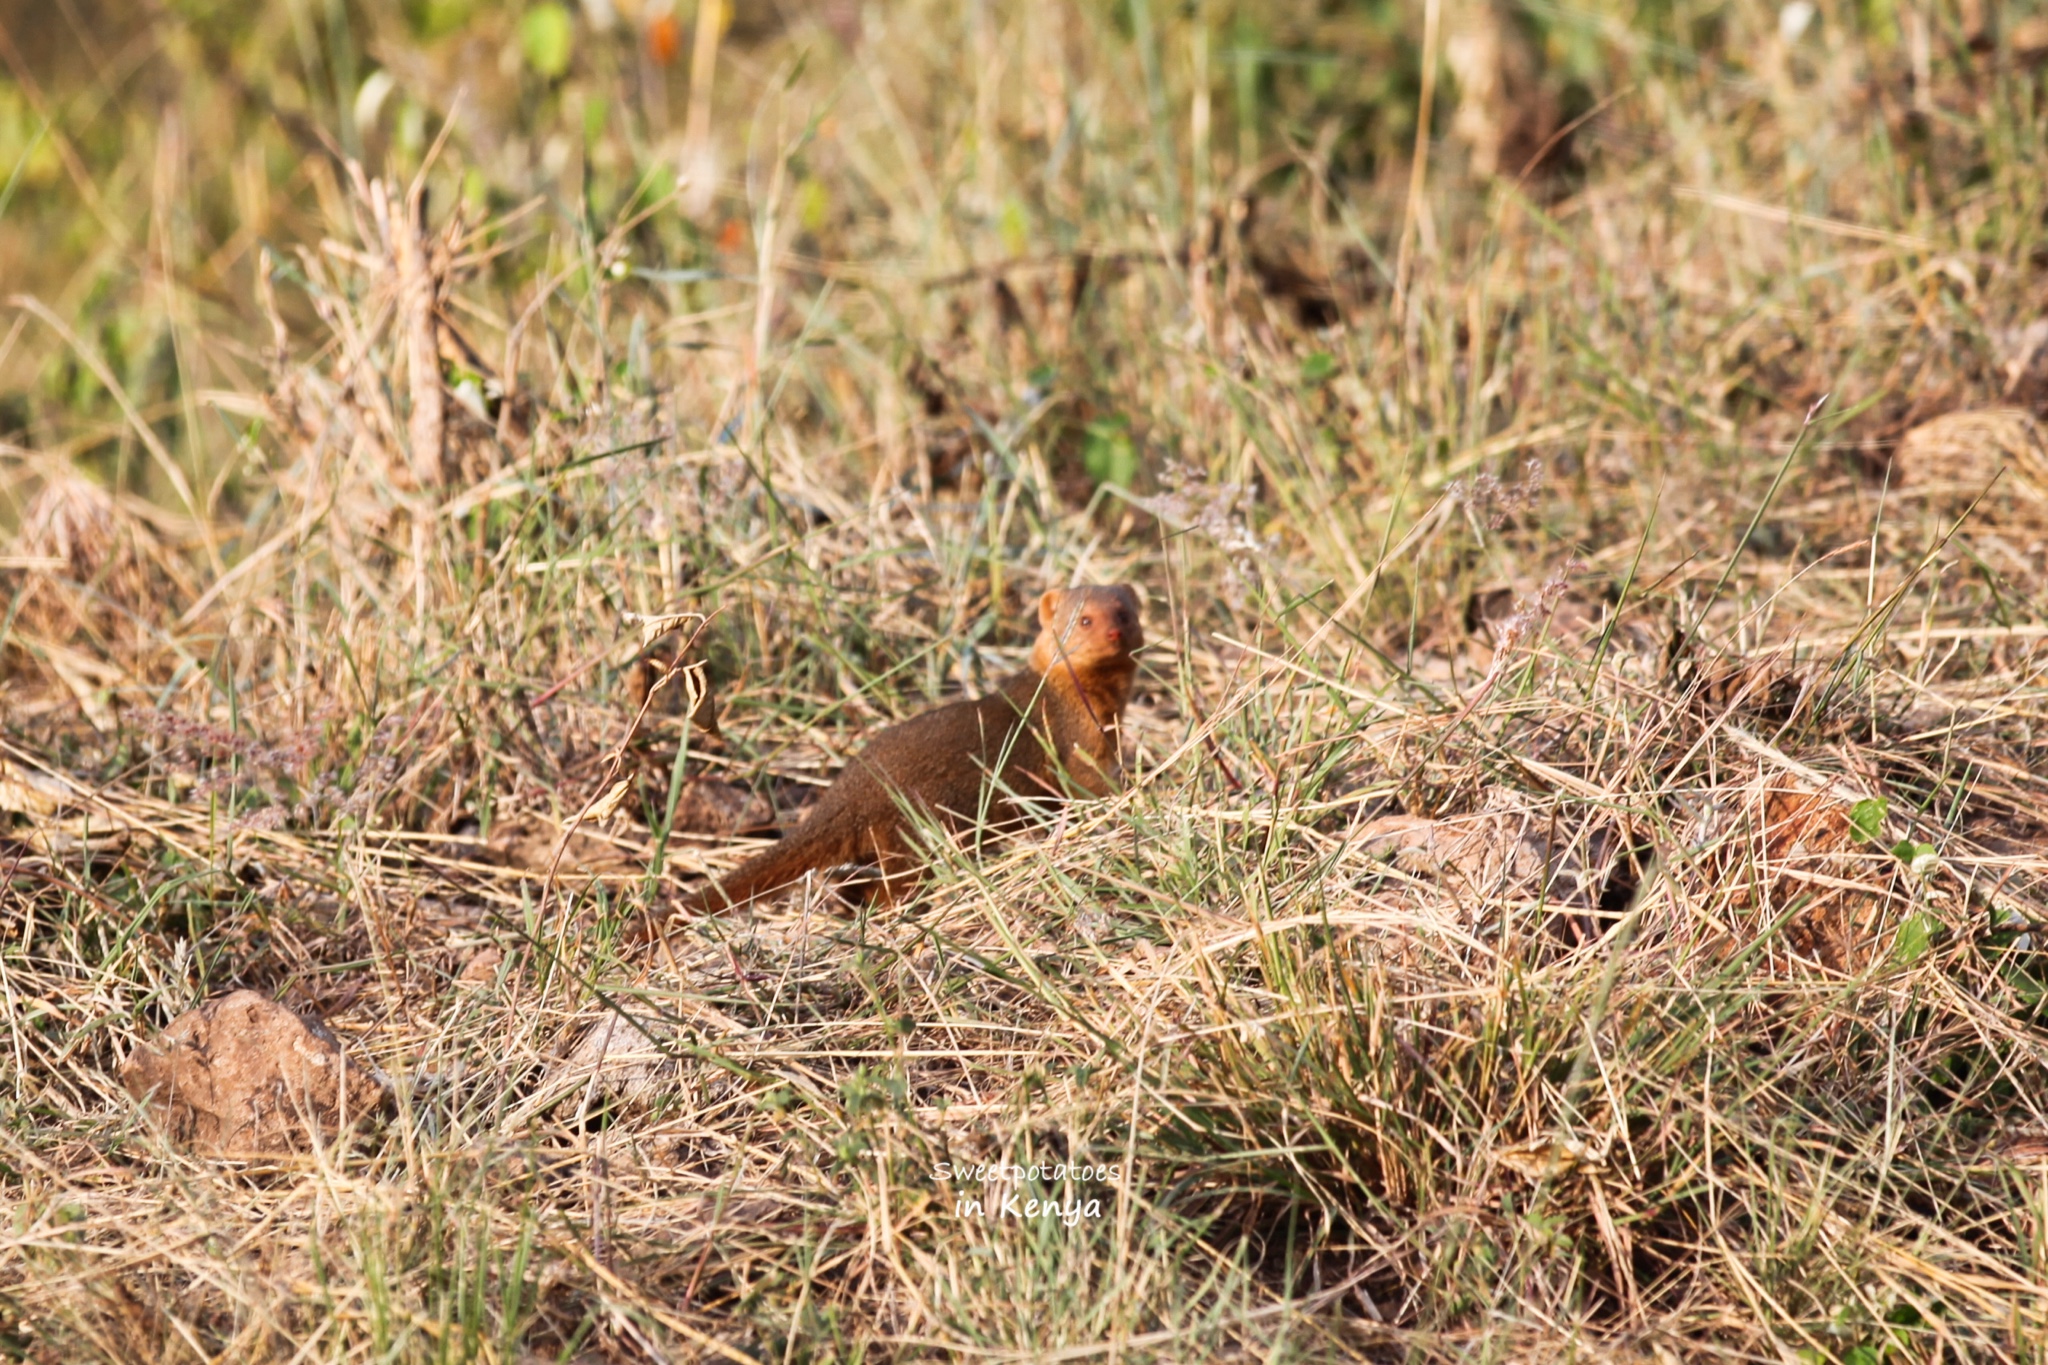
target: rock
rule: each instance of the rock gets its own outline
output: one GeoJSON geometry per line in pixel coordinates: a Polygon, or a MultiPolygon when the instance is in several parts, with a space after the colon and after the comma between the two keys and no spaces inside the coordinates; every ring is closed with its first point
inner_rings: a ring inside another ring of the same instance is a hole
{"type": "MultiPolygon", "coordinates": [[[[632,1106],[644,1105],[678,1076],[678,1068],[666,1049],[633,1024],[616,1014],[606,1014],[591,1026],[555,1067],[551,1068],[540,1090],[570,1093],[588,1089],[594,1079],[598,1092],[615,1096],[632,1106]]],[[[664,1025],[656,1029],[657,1037],[670,1032],[664,1025]]]]}
{"type": "Polygon", "coordinates": [[[1493,789],[1487,793],[1478,812],[1435,819],[1405,815],[1384,816],[1369,822],[1358,831],[1358,844],[1371,855],[1386,858],[1413,876],[1437,882],[1464,897],[1543,900],[1554,909],[1585,910],[1596,909],[1622,855],[1622,842],[1609,819],[1590,809],[1562,815],[1506,789],[1493,789]]]}
{"type": "Polygon", "coordinates": [[[180,1016],[165,1029],[154,1046],[140,1045],[121,1069],[120,1078],[129,1093],[146,1102],[173,1141],[202,1156],[257,1156],[305,1150],[310,1144],[309,1122],[323,1142],[387,1102],[387,1083],[379,1071],[348,1058],[332,1033],[319,1020],[306,1018],[256,992],[243,990],[208,1002],[180,1016]]]}
{"type": "Polygon", "coordinates": [[[487,843],[466,846],[467,859],[489,865],[519,869],[541,877],[552,869],[558,876],[634,875],[645,871],[645,852],[609,837],[586,822],[564,839],[563,824],[535,815],[511,815],[495,820],[487,843]]]}
{"type": "Polygon", "coordinates": [[[1994,519],[2003,519],[2024,506],[2038,513],[2048,498],[2048,435],[2030,412],[2016,407],[1949,412],[1912,428],[1902,437],[1895,458],[1899,491],[1923,496],[1950,510],[1959,510],[1982,497],[1987,501],[1980,511],[1994,519]]]}
{"type": "Polygon", "coordinates": [[[774,828],[774,814],[766,800],[745,788],[719,779],[697,778],[686,783],[679,794],[673,825],[674,831],[728,838],[738,834],[774,828]]]}
{"type": "Polygon", "coordinates": [[[494,944],[483,948],[473,955],[461,970],[457,978],[460,983],[467,985],[488,985],[494,982],[503,959],[502,951],[494,944]]]}

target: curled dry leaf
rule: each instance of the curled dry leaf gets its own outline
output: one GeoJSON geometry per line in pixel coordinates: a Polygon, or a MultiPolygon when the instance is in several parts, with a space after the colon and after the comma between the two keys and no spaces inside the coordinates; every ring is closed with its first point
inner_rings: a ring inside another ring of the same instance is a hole
{"type": "MultiPolygon", "coordinates": [[[[655,632],[625,671],[623,682],[624,702],[637,715],[644,707],[651,715],[688,715],[691,728],[706,739],[719,739],[716,703],[708,671],[698,649],[683,653],[690,637],[678,628],[655,632]]],[[[701,616],[683,615],[641,618],[649,629],[701,621],[701,616]]]]}
{"type": "Polygon", "coordinates": [[[1606,1165],[1606,1153],[1579,1139],[1546,1134],[1536,1138],[1496,1149],[1495,1155],[1500,1164],[1516,1172],[1536,1185],[1575,1174],[1600,1172],[1606,1165]]]}
{"type": "Polygon", "coordinates": [[[649,614],[626,612],[625,619],[639,625],[642,645],[651,645],[668,633],[686,627],[695,628],[707,619],[702,613],[692,612],[649,614]]]}
{"type": "Polygon", "coordinates": [[[630,780],[620,779],[590,805],[585,814],[585,821],[596,824],[602,824],[614,818],[619,812],[632,787],[630,780]]]}
{"type": "Polygon", "coordinates": [[[1799,973],[1816,965],[1834,973],[1862,971],[1890,940],[1883,928],[1893,891],[1895,862],[1879,848],[1858,842],[1851,803],[1833,792],[1819,791],[1786,774],[1760,774],[1744,785],[1729,783],[1710,802],[1695,806],[1681,830],[1686,843],[1702,852],[1700,857],[1679,860],[1673,872],[1689,890],[1704,893],[1717,886],[1734,890],[1729,904],[1741,918],[1729,927],[1728,946],[1747,943],[1768,926],[1777,925],[1786,952],[1771,951],[1759,960],[1773,974],[1799,973]]]}

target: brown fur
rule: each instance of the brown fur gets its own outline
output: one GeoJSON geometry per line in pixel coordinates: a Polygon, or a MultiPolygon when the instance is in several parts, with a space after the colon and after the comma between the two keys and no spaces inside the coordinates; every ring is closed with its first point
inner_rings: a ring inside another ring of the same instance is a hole
{"type": "Polygon", "coordinates": [[[1008,677],[989,696],[943,705],[878,733],[824,792],[805,821],[775,844],[684,904],[689,915],[738,904],[789,885],[811,870],[853,862],[875,862],[882,870],[885,892],[916,863],[904,807],[927,813],[949,830],[1013,825],[1020,814],[1012,797],[1063,796],[1067,784],[1093,796],[1111,792],[1119,765],[1119,728],[1137,667],[1131,653],[1143,644],[1137,595],[1129,586],[1088,586],[1043,594],[1039,606],[1041,630],[1026,668],[1008,677]]]}

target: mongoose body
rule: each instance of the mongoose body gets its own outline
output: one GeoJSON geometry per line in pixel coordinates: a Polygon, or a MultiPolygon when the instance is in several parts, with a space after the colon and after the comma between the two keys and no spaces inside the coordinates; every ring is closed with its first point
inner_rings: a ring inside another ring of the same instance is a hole
{"type": "Polygon", "coordinates": [[[807,819],[769,848],[686,902],[686,913],[700,913],[739,904],[788,885],[812,870],[858,861],[879,864],[888,895],[916,859],[906,810],[922,812],[953,832],[981,824],[998,829],[1017,822],[1019,800],[1065,795],[1070,787],[1098,797],[1112,791],[1119,765],[1120,725],[1135,674],[1133,651],[1142,645],[1138,598],[1130,586],[1116,585],[1050,591],[1039,600],[1040,632],[1026,668],[1008,677],[988,696],[943,705],[878,733],[821,795],[807,819]]]}

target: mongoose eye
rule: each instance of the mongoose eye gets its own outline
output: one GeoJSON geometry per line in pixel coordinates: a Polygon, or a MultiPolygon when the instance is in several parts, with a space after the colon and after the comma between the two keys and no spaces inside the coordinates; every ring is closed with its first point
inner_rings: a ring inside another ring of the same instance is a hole
{"type": "Polygon", "coordinates": [[[1080,620],[1080,625],[1084,628],[1092,626],[1092,617],[1087,615],[1083,615],[1080,620]]]}

